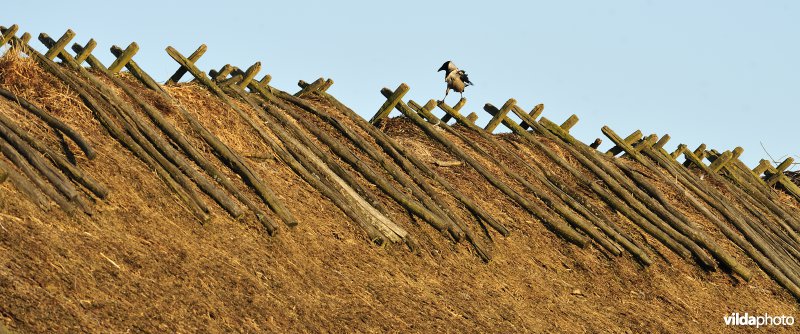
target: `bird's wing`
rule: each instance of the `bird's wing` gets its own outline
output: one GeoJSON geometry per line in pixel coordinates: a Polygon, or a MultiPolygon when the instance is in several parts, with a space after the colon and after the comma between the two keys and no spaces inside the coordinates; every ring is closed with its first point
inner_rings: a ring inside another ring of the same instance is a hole
{"type": "Polygon", "coordinates": [[[474,85],[469,79],[467,74],[462,70],[459,70],[458,73],[462,82],[463,82],[467,85],[474,85]]]}

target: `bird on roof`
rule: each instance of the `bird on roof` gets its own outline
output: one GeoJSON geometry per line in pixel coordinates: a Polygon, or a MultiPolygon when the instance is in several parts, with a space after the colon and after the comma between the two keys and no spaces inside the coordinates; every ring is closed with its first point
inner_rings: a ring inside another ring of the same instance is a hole
{"type": "Polygon", "coordinates": [[[463,93],[466,86],[473,85],[465,71],[458,69],[455,64],[451,61],[447,61],[442,65],[438,71],[445,71],[445,82],[447,83],[445,99],[449,93],[451,89],[455,91],[460,93],[463,99],[463,93]]]}

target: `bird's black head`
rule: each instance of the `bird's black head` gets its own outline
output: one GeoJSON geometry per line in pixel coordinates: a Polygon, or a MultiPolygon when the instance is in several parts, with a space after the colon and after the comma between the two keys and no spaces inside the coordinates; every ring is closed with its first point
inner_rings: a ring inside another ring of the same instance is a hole
{"type": "Polygon", "coordinates": [[[440,71],[447,71],[451,62],[452,61],[448,61],[444,63],[437,72],[440,71]]]}

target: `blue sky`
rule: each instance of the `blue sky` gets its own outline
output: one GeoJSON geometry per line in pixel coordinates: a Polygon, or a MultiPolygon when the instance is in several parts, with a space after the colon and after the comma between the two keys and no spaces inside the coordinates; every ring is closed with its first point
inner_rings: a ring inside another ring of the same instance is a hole
{"type": "MultiPolygon", "coordinates": [[[[670,134],[669,151],[682,142],[693,148],[702,143],[721,150],[744,146],[743,160],[752,167],[765,155],[761,142],[775,159],[800,154],[800,139],[794,133],[800,122],[800,42],[800,1],[615,1],[489,2],[487,1],[430,2],[426,1],[364,2],[310,1],[298,2],[201,2],[138,1],[123,9],[114,2],[58,2],[51,4],[17,1],[5,4],[0,12],[0,25],[19,24],[22,31],[47,33],[57,38],[69,27],[77,33],[76,42],[85,43],[91,36],[100,44],[94,53],[108,65],[112,60],[108,47],[137,41],[141,49],[134,60],[159,80],[163,81],[178,67],[163,50],[170,44],[187,56],[202,42],[210,48],[198,64],[205,71],[229,63],[243,68],[261,60],[264,72],[273,75],[273,86],[295,92],[297,79],[311,81],[319,77],[334,78],[335,84],[329,91],[365,117],[370,117],[384,101],[378,90],[407,82],[412,90],[405,96],[421,103],[444,95],[443,73],[435,71],[448,59],[469,73],[475,87],[468,87],[466,112],[476,111],[484,124],[490,117],[481,110],[486,102],[499,106],[513,96],[524,109],[544,102],[544,116],[559,123],[574,113],[582,119],[571,132],[587,144],[602,135],[599,129],[606,124],[623,136],[639,128],[645,133],[670,134]]],[[[458,96],[450,95],[447,102],[454,105],[458,96]]]]}

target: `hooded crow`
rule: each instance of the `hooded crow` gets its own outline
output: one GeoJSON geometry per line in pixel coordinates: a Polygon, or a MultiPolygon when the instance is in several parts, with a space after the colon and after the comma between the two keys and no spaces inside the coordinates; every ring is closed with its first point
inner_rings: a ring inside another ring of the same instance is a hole
{"type": "Polygon", "coordinates": [[[453,90],[457,92],[461,93],[462,99],[465,87],[473,84],[469,79],[467,74],[462,70],[458,69],[452,61],[446,61],[441,67],[438,71],[445,71],[445,81],[447,84],[445,98],[449,94],[449,90],[453,90]]]}

